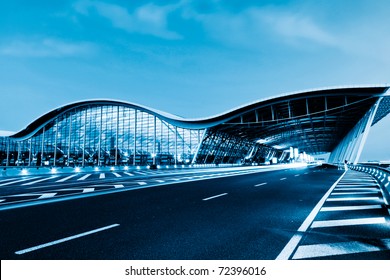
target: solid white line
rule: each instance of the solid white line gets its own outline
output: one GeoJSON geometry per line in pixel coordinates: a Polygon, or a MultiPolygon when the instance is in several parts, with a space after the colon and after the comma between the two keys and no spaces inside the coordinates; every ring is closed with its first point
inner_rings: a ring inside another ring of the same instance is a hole
{"type": "Polygon", "coordinates": [[[46,193],[42,195],[37,199],[42,199],[54,197],[57,193],[46,193]]]}
{"type": "Polygon", "coordinates": [[[330,256],[348,254],[361,253],[388,250],[390,249],[390,239],[383,239],[378,242],[382,246],[377,246],[367,243],[357,241],[347,242],[334,243],[324,244],[308,245],[300,246],[297,250],[293,258],[294,259],[300,259],[309,258],[330,256]]]}
{"type": "Polygon", "coordinates": [[[38,183],[52,179],[59,177],[59,175],[54,175],[56,176],[53,176],[46,178],[34,181],[27,183],[21,185],[24,186],[35,184],[38,183]]]}
{"type": "Polygon", "coordinates": [[[129,176],[134,176],[134,174],[127,172],[125,172],[123,173],[129,176]]]}
{"type": "Polygon", "coordinates": [[[50,242],[40,245],[36,246],[26,249],[15,252],[15,254],[19,255],[27,253],[41,249],[47,247],[59,244],[65,242],[75,239],[83,237],[89,235],[106,230],[119,226],[119,224],[114,224],[112,225],[100,228],[86,232],[72,236],[54,241],[50,242]]]}
{"type": "Polygon", "coordinates": [[[298,229],[297,231],[298,231],[290,240],[283,249],[277,257],[276,260],[288,260],[293,253],[294,252],[303,236],[302,233],[306,232],[310,225],[313,221],[323,205],[333,190],[344,176],[345,176],[346,172],[346,170],[331,187],[328,191],[321,199],[314,208],[309,215],[298,229]]]}
{"type": "Polygon", "coordinates": [[[90,174],[86,174],[86,175],[76,180],[78,181],[82,181],[86,179],[92,175],[90,174]]]}
{"type": "Polygon", "coordinates": [[[99,179],[105,179],[105,173],[100,173],[99,179]]]}
{"type": "Polygon", "coordinates": [[[343,226],[365,225],[370,224],[381,224],[386,223],[386,219],[383,217],[379,217],[381,218],[371,218],[353,219],[337,220],[319,221],[314,221],[311,227],[314,228],[332,227],[343,226]]]}
{"type": "Polygon", "coordinates": [[[381,198],[377,197],[346,197],[344,198],[330,198],[326,200],[329,201],[350,201],[367,200],[378,200],[381,198]]]}
{"type": "Polygon", "coordinates": [[[204,201],[206,201],[216,198],[227,195],[229,193],[224,193],[222,194],[221,194],[210,197],[202,199],[204,201]]]}
{"type": "Polygon", "coordinates": [[[57,181],[55,182],[64,182],[76,176],[78,176],[78,174],[75,174],[64,178],[57,181]]]}
{"type": "Polygon", "coordinates": [[[111,173],[117,177],[123,177],[121,175],[115,172],[113,172],[111,173]]]}
{"type": "Polygon", "coordinates": [[[257,187],[262,186],[267,184],[266,181],[265,183],[261,183],[253,186],[257,187]]]}
{"type": "Polygon", "coordinates": [[[321,208],[321,212],[339,211],[343,211],[360,210],[379,209],[383,208],[382,207],[381,205],[361,205],[359,206],[349,206],[331,207],[325,207],[321,208]]]}
{"type": "Polygon", "coordinates": [[[355,192],[339,192],[330,194],[333,196],[336,195],[351,195],[372,194],[378,193],[381,191],[377,190],[373,190],[373,191],[355,192]]]}
{"type": "Polygon", "coordinates": [[[288,178],[282,178],[279,180],[283,181],[281,180],[286,180],[288,178]]]}

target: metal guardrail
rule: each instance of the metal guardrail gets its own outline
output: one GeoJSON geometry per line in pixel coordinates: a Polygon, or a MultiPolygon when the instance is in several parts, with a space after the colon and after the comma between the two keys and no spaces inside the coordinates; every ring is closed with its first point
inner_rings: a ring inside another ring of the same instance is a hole
{"type": "Polygon", "coordinates": [[[349,169],[370,174],[378,183],[380,187],[386,206],[389,207],[390,205],[390,170],[389,170],[385,168],[368,165],[363,165],[360,164],[356,165],[348,165],[349,169]]]}

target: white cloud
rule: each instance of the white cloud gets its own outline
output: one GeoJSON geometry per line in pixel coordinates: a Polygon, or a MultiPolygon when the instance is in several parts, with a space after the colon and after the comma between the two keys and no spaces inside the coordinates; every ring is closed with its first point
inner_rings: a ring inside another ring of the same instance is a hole
{"type": "Polygon", "coordinates": [[[91,14],[90,11],[95,10],[100,16],[109,20],[113,26],[131,33],[138,33],[150,35],[166,39],[180,39],[181,37],[179,34],[173,31],[169,30],[167,20],[168,14],[177,9],[178,5],[159,6],[152,4],[147,4],[136,9],[130,13],[127,9],[121,6],[95,1],[82,0],[76,3],[74,7],[77,12],[86,16],[91,14]]]}
{"type": "Polygon", "coordinates": [[[67,42],[57,39],[51,38],[35,39],[31,39],[16,39],[12,41],[0,45],[0,54],[6,56],[33,57],[65,57],[90,55],[91,53],[95,52],[96,48],[93,44],[86,42],[67,42]]]}
{"type": "Polygon", "coordinates": [[[310,17],[293,13],[265,8],[251,7],[236,13],[231,13],[219,10],[215,13],[205,14],[200,14],[195,11],[186,12],[187,18],[192,18],[202,23],[206,31],[214,38],[234,44],[248,46],[256,46],[266,40],[273,38],[284,43],[290,43],[297,44],[309,42],[329,46],[337,46],[337,40],[323,28],[316,24],[314,20],[310,17]]]}

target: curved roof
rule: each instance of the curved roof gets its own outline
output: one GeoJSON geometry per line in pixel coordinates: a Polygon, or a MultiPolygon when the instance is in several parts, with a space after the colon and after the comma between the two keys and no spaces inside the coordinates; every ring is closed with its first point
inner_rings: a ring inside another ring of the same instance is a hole
{"type": "MultiPolygon", "coordinates": [[[[335,145],[360,119],[380,97],[385,96],[389,86],[385,85],[379,86],[363,86],[327,88],[296,92],[253,102],[212,117],[195,119],[187,119],[154,109],[124,101],[106,99],[86,100],[65,105],[55,109],[41,116],[31,123],[24,129],[12,135],[13,138],[25,139],[33,135],[58,116],[77,108],[96,106],[113,105],[129,107],[152,114],[176,126],[195,129],[203,129],[207,128],[212,131],[231,133],[255,142],[261,142],[271,146],[286,148],[290,146],[301,147],[309,152],[317,152],[330,151],[335,145]]],[[[388,114],[386,109],[382,117],[388,114]]]]}

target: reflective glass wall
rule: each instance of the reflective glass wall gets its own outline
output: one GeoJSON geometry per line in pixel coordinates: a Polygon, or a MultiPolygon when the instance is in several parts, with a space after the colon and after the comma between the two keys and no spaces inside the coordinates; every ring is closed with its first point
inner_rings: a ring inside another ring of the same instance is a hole
{"type": "Polygon", "coordinates": [[[143,165],[158,164],[162,165],[191,164],[203,136],[204,130],[193,130],[175,126],[149,113],[133,108],[114,105],[107,106],[97,105],[85,107],[77,108],[60,115],[47,124],[30,138],[21,141],[6,137],[0,137],[0,157],[2,165],[47,166],[83,166],[124,165],[143,165]]]}

